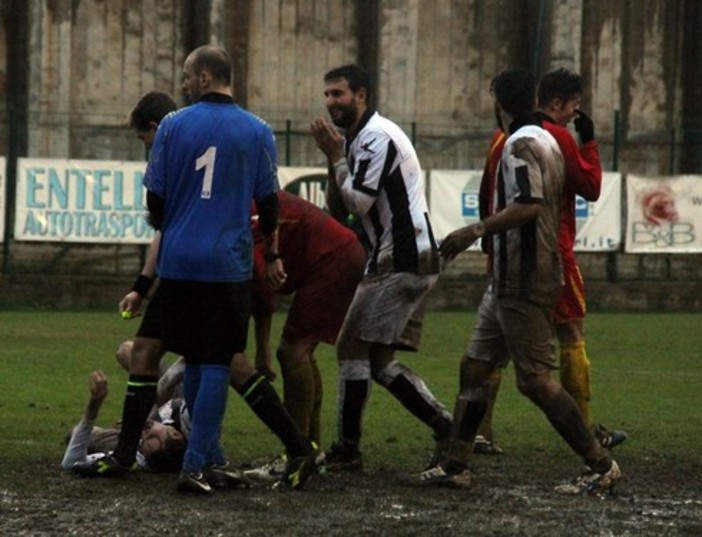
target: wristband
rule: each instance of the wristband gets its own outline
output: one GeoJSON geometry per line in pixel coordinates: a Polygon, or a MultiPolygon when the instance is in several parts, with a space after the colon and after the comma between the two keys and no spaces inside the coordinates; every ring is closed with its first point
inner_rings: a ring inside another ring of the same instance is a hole
{"type": "Polygon", "coordinates": [[[475,224],[474,225],[474,230],[477,238],[481,238],[485,235],[486,231],[484,223],[480,221],[475,224]]]}
{"type": "Polygon", "coordinates": [[[276,261],[276,260],[281,258],[280,254],[276,252],[268,251],[264,253],[264,260],[269,263],[276,261]]]}
{"type": "Polygon", "coordinates": [[[133,285],[132,290],[138,294],[143,298],[147,295],[154,282],[152,279],[142,274],[140,274],[136,280],[133,285]]]}

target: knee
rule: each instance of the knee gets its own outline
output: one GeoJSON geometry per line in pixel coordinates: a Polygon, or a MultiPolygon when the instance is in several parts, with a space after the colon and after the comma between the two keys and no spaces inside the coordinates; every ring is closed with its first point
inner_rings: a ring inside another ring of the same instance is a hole
{"type": "Polygon", "coordinates": [[[487,387],[493,368],[487,363],[476,360],[464,355],[461,360],[460,367],[460,387],[461,391],[475,389],[483,387],[487,387]]]}
{"type": "Polygon", "coordinates": [[[126,340],[120,344],[116,352],[116,359],[120,366],[127,371],[130,371],[131,358],[133,346],[133,340],[126,340]]]}
{"type": "Polygon", "coordinates": [[[133,344],[130,360],[130,373],[137,374],[152,374],[157,375],[160,361],[165,352],[162,342],[158,340],[136,338],[133,344]]]}
{"type": "Polygon", "coordinates": [[[517,387],[520,393],[521,393],[532,401],[537,402],[548,399],[549,394],[550,376],[523,374],[517,374],[517,387]]]}

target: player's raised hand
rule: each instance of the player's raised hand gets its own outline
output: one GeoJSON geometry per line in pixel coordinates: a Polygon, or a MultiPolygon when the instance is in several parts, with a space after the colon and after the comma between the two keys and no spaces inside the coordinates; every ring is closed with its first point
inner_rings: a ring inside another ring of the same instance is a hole
{"type": "Polygon", "coordinates": [[[331,162],[335,162],[340,159],[344,158],[343,142],[343,138],[336,128],[330,124],[327,120],[321,117],[317,117],[311,121],[310,128],[314,138],[319,148],[328,158],[331,162]]]}

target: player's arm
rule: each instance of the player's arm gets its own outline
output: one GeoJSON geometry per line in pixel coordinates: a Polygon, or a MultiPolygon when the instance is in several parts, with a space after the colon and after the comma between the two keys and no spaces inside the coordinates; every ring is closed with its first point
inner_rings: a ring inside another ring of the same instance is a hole
{"type": "MultiPolygon", "coordinates": [[[[601,190],[602,172],[599,151],[594,132],[594,124],[591,118],[582,111],[578,110],[578,117],[573,122],[582,144],[578,147],[570,134],[567,138],[569,142],[565,147],[561,147],[564,156],[566,167],[566,180],[571,191],[589,201],[595,201],[599,198],[601,190]]],[[[561,139],[558,144],[561,145],[561,139]]]]}
{"type": "Polygon", "coordinates": [[[266,263],[266,280],[273,289],[277,289],[284,284],[287,278],[279,251],[278,225],[279,205],[279,201],[276,193],[274,192],[257,201],[257,210],[259,217],[258,221],[261,232],[263,236],[265,252],[264,253],[264,259],[266,263]]]}
{"type": "Polygon", "coordinates": [[[147,250],[145,262],[140,274],[135,281],[130,292],[123,297],[119,304],[119,311],[125,319],[129,319],[137,315],[141,307],[143,300],[147,295],[155,280],[156,274],[156,266],[160,244],[161,232],[157,230],[147,250]]]}
{"type": "Polygon", "coordinates": [[[457,229],[445,237],[440,246],[440,253],[443,258],[450,261],[473,244],[477,240],[484,236],[497,233],[518,227],[539,217],[543,208],[538,201],[528,202],[520,202],[513,203],[503,210],[476,223],[457,229]]]}
{"type": "Polygon", "coordinates": [[[346,224],[349,213],[345,205],[338,186],[335,175],[333,163],[329,160],[328,165],[328,178],[325,193],[327,209],[330,215],[342,224],[346,224]]]}
{"type": "Polygon", "coordinates": [[[87,448],[93,428],[99,414],[100,409],[108,393],[107,377],[100,371],[94,371],[90,374],[88,383],[89,387],[90,395],[83,417],[73,431],[62,460],[61,465],[62,469],[67,470],[71,469],[74,463],[85,460],[87,453],[87,448]]]}

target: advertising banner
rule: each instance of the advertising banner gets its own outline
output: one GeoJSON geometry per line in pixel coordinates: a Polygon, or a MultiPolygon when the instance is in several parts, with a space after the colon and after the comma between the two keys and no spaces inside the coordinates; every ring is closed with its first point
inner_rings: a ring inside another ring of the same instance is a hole
{"type": "Polygon", "coordinates": [[[146,221],[145,192],[142,183],[146,162],[48,159],[23,158],[18,160],[17,171],[17,187],[14,232],[15,239],[19,241],[48,241],[92,243],[124,243],[145,244],[150,242],[154,232],[146,221]]]}
{"type": "MultiPolygon", "coordinates": [[[[454,229],[479,221],[479,187],[483,170],[431,170],[430,175],[430,212],[436,238],[440,240],[454,229]]],[[[575,251],[610,251],[619,249],[621,245],[621,175],[617,173],[604,173],[601,195],[597,202],[587,202],[581,198],[576,198],[576,222],[577,230],[575,251]]],[[[476,242],[470,249],[478,250],[480,245],[476,242]]]]}
{"type": "Polygon", "coordinates": [[[625,249],[626,253],[702,253],[702,176],[646,177],[628,175],[626,180],[627,190],[627,220],[625,249]]]}
{"type": "Polygon", "coordinates": [[[622,243],[622,214],[621,210],[622,188],[622,181],[621,174],[616,172],[603,172],[601,192],[599,199],[595,202],[588,202],[580,197],[576,197],[576,235],[574,248],[575,252],[593,252],[616,251],[620,250],[622,243]]]}
{"type": "Polygon", "coordinates": [[[278,167],[278,175],[280,188],[297,195],[319,207],[325,209],[326,205],[325,198],[325,193],[327,178],[327,168],[318,167],[278,167]]]}

